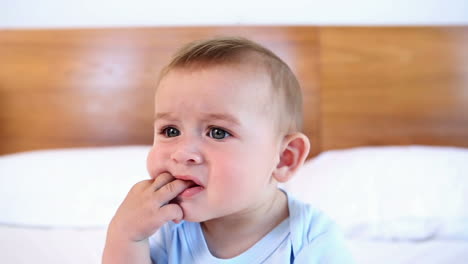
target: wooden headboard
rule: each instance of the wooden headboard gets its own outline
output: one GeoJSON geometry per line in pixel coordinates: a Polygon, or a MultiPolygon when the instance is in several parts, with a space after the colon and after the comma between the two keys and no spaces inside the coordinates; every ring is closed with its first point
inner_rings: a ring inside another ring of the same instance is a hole
{"type": "Polygon", "coordinates": [[[241,35],[252,39],[272,49],[289,64],[300,80],[304,93],[305,131],[312,141],[312,156],[326,150],[368,145],[420,144],[461,146],[468,147],[468,27],[321,27],[306,26],[302,27],[188,27],[42,30],[0,30],[0,154],[38,149],[92,146],[101,146],[152,143],[153,94],[158,73],[176,49],[188,41],[218,35],[241,35]]]}
{"type": "Polygon", "coordinates": [[[369,145],[405,145],[414,144],[459,146],[468,147],[468,27],[417,27],[377,28],[321,28],[320,39],[321,69],[320,82],[321,122],[320,126],[322,150],[369,145]]]}

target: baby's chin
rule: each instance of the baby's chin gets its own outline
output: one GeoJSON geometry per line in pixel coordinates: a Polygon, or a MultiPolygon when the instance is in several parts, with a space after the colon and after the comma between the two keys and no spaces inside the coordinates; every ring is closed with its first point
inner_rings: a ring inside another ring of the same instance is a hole
{"type": "Polygon", "coordinates": [[[185,212],[184,215],[183,220],[185,221],[192,222],[196,222],[200,223],[208,220],[210,220],[205,218],[207,217],[202,217],[194,215],[189,215],[191,214],[185,215],[185,212]]]}
{"type": "Polygon", "coordinates": [[[202,223],[209,222],[215,220],[221,220],[225,217],[229,216],[231,214],[223,214],[220,212],[210,212],[212,213],[206,211],[202,212],[199,210],[187,210],[183,209],[184,214],[183,219],[185,221],[191,222],[202,223]]]}

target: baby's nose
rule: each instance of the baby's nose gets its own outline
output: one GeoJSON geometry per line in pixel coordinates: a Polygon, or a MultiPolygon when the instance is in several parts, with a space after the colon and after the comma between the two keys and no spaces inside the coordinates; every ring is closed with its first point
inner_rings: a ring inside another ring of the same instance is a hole
{"type": "Polygon", "coordinates": [[[201,154],[201,153],[198,152],[181,149],[174,151],[171,157],[176,163],[179,163],[189,165],[193,165],[200,164],[203,162],[203,158],[201,154]]]}

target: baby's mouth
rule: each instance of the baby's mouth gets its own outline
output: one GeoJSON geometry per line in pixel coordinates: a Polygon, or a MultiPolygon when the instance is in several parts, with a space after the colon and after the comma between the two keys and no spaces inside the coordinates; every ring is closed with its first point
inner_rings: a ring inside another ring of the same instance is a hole
{"type": "Polygon", "coordinates": [[[187,190],[196,189],[204,189],[204,187],[198,184],[191,180],[185,180],[190,183],[189,184],[188,186],[182,193],[186,192],[187,190]]]}
{"type": "Polygon", "coordinates": [[[186,180],[189,182],[189,186],[182,192],[178,195],[178,197],[185,198],[190,198],[194,196],[199,193],[205,189],[204,187],[198,184],[191,180],[186,180]]]}
{"type": "Polygon", "coordinates": [[[187,189],[198,186],[202,187],[194,182],[195,181],[190,180],[186,180],[184,181],[189,182],[189,187],[188,185],[187,189]]]}
{"type": "Polygon", "coordinates": [[[183,198],[187,198],[191,197],[205,189],[203,186],[199,185],[193,181],[191,180],[183,180],[185,181],[189,183],[189,184],[186,189],[183,190],[177,197],[170,201],[170,203],[180,203],[183,198]]]}

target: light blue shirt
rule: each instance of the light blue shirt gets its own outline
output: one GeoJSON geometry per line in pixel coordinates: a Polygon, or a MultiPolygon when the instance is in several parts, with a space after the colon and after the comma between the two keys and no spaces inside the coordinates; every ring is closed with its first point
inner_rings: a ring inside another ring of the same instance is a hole
{"type": "Polygon", "coordinates": [[[345,246],[344,240],[336,225],[320,211],[307,204],[300,202],[287,193],[288,199],[289,217],[271,231],[253,246],[241,254],[231,259],[219,259],[212,255],[209,250],[199,223],[183,221],[177,225],[172,222],[166,224],[157,232],[149,238],[152,263],[163,264],[167,263],[174,264],[197,263],[204,264],[216,263],[223,264],[246,263],[250,264],[261,263],[324,263],[331,264],[338,263],[343,264],[354,263],[350,253],[345,246]]]}

